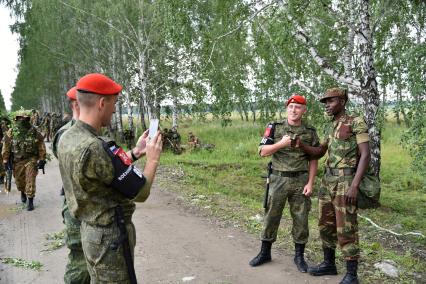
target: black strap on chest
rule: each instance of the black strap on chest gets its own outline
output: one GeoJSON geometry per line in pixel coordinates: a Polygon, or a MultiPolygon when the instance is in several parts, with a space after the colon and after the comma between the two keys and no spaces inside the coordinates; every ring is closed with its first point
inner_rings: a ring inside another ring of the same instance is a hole
{"type": "Polygon", "coordinates": [[[111,249],[115,251],[121,246],[122,246],[124,256],[127,268],[130,281],[131,284],[137,284],[137,280],[135,272],[134,265],[129,242],[129,239],[123,212],[122,208],[119,204],[115,209],[115,220],[120,232],[118,239],[113,242],[110,246],[111,249]]]}

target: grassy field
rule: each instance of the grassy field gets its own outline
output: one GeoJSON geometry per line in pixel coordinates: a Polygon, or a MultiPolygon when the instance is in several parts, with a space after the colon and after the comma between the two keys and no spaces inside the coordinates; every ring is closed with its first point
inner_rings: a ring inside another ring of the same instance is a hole
{"type": "MultiPolygon", "coordinates": [[[[211,143],[216,146],[212,151],[202,150],[185,151],[180,155],[175,155],[169,151],[165,152],[161,159],[163,175],[158,181],[167,189],[177,191],[191,204],[220,219],[224,224],[241,228],[246,231],[258,235],[262,227],[263,210],[262,205],[266,170],[266,165],[269,159],[259,157],[256,150],[265,126],[239,120],[234,120],[231,127],[222,128],[219,121],[203,121],[183,120],[178,131],[182,134],[182,144],[185,144],[190,130],[199,137],[203,143],[211,143]]],[[[387,123],[382,134],[382,166],[381,175],[382,187],[381,208],[374,210],[359,211],[361,215],[370,219],[378,225],[399,234],[410,232],[417,232],[426,235],[426,191],[424,187],[424,176],[413,171],[410,166],[411,159],[399,143],[403,128],[391,123],[387,123]]],[[[362,253],[360,272],[365,283],[414,283],[422,281],[419,277],[426,278],[426,238],[410,235],[397,236],[393,234],[376,228],[364,219],[359,218],[362,253]],[[373,267],[374,263],[386,259],[393,260],[400,271],[400,276],[395,279],[387,278],[373,267]]],[[[313,263],[321,261],[322,254],[317,225],[318,210],[316,193],[314,193],[312,210],[310,216],[310,240],[307,247],[308,258],[313,263]]],[[[278,239],[274,245],[292,252],[293,244],[291,237],[291,223],[288,208],[285,208],[278,239]]],[[[321,161],[317,182],[324,171],[321,161]]],[[[338,251],[339,266],[342,270],[341,256],[338,251]]]]}

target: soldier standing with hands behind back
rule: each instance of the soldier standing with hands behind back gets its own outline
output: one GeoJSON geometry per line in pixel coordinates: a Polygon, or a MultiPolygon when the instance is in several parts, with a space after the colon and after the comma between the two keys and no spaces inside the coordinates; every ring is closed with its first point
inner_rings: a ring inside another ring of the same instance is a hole
{"type": "Polygon", "coordinates": [[[133,264],[136,235],[135,228],[132,222],[132,216],[135,210],[135,202],[143,202],[148,198],[159,161],[162,148],[162,140],[159,131],[149,140],[147,131],[139,138],[134,148],[126,153],[115,142],[99,136],[101,128],[110,125],[112,115],[115,111],[115,105],[122,87],[111,79],[101,74],[94,73],[83,76],[77,83],[77,99],[80,110],[79,120],[67,131],[60,137],[58,149],[59,164],[68,206],[70,214],[81,221],[80,231],[83,250],[92,283],[136,283],[136,277],[133,264]],[[143,173],[131,163],[146,154],[146,161],[143,173]]]}
{"type": "Polygon", "coordinates": [[[292,234],[295,245],[295,254],[294,261],[299,271],[305,273],[308,267],[304,259],[304,249],[309,237],[308,216],[311,206],[310,197],[312,193],[315,176],[317,171],[318,160],[310,160],[309,156],[296,147],[296,136],[307,145],[319,146],[319,139],[315,129],[302,122],[302,116],[307,111],[305,98],[295,93],[287,100],[287,119],[281,122],[269,123],[266,129],[259,148],[259,154],[263,157],[272,155],[272,172],[270,176],[270,188],[264,221],[264,228],[262,234],[262,245],[260,253],[249,262],[252,267],[271,261],[271,247],[277,236],[278,229],[286,201],[288,200],[293,221],[292,234]]]}

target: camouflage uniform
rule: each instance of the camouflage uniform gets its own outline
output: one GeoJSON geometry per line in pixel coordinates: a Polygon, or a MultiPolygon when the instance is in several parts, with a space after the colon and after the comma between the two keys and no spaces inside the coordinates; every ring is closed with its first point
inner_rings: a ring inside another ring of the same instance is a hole
{"type": "Polygon", "coordinates": [[[341,249],[346,260],[354,260],[359,258],[358,234],[357,209],[357,205],[346,204],[345,199],[345,195],[350,187],[356,171],[358,155],[358,144],[364,143],[369,141],[367,126],[363,118],[346,114],[337,121],[332,121],[325,129],[325,139],[329,140],[329,145],[326,162],[326,173],[322,180],[319,195],[319,229],[324,248],[336,249],[336,242],[338,242],[341,249]]]}
{"type": "Polygon", "coordinates": [[[37,111],[33,111],[30,119],[31,124],[35,126],[38,126],[39,118],[38,112],[37,111]]]}
{"type": "Polygon", "coordinates": [[[50,124],[51,136],[51,137],[55,135],[56,133],[60,128],[62,124],[62,120],[59,114],[55,113],[53,113],[50,124]]]}
{"type": "Polygon", "coordinates": [[[170,149],[172,150],[174,154],[182,154],[181,138],[180,134],[178,132],[176,127],[172,127],[171,129],[164,129],[163,133],[164,141],[163,148],[166,149],[170,149]]]}
{"type": "Polygon", "coordinates": [[[13,174],[17,188],[21,193],[25,193],[28,198],[34,198],[36,190],[36,177],[38,173],[37,164],[38,160],[45,160],[46,156],[46,149],[43,141],[43,137],[34,127],[30,127],[26,133],[14,133],[13,129],[9,129],[4,139],[3,147],[2,151],[3,161],[7,161],[11,153],[13,154],[13,174]]]}
{"type": "Polygon", "coordinates": [[[48,113],[47,112],[44,118],[42,123],[44,135],[45,138],[47,138],[47,142],[49,142],[51,137],[51,115],[48,113]]]}
{"type": "MultiPolygon", "coordinates": [[[[270,179],[270,187],[267,206],[264,221],[264,228],[261,237],[263,241],[273,242],[276,240],[278,229],[286,201],[288,200],[293,221],[292,232],[292,236],[295,243],[302,244],[307,243],[309,234],[308,221],[308,215],[311,208],[311,200],[303,194],[304,188],[308,181],[308,167],[309,157],[299,149],[295,148],[283,148],[272,155],[272,173],[270,179]]],[[[319,140],[315,128],[309,126],[303,123],[299,126],[291,126],[285,121],[278,123],[270,123],[260,145],[274,144],[281,140],[284,135],[294,136],[297,135],[303,143],[314,146],[319,146],[319,140]],[[268,131],[269,127],[274,128],[274,131],[268,131]]]]}
{"type": "MultiPolygon", "coordinates": [[[[4,137],[8,130],[7,123],[7,119],[3,117],[0,120],[0,153],[2,152],[3,142],[4,137]]],[[[0,163],[0,184],[4,182],[4,178],[6,174],[6,170],[3,164],[4,163],[0,163]]]]}
{"type": "MultiPolygon", "coordinates": [[[[92,283],[129,283],[129,277],[121,245],[116,251],[110,248],[113,241],[117,240],[120,234],[118,226],[114,221],[115,215],[115,209],[119,204],[123,210],[126,228],[129,236],[129,241],[132,257],[134,257],[134,249],[136,241],[135,229],[131,219],[135,206],[134,201],[129,199],[110,186],[114,176],[114,169],[110,158],[104,148],[96,129],[81,121],[77,121],[70,129],[63,134],[59,142],[58,152],[61,174],[63,179],[65,194],[71,215],[82,221],[80,230],[82,245],[92,283]]],[[[140,191],[140,195],[146,195],[149,188],[144,186],[140,191]]]]}
{"type": "MultiPolygon", "coordinates": [[[[64,198],[62,210],[63,221],[65,225],[65,242],[69,250],[68,257],[68,262],[65,269],[64,279],[64,283],[80,283],[78,284],[90,283],[90,277],[84,255],[81,241],[80,228],[81,222],[70,214],[66,200],[66,198],[64,198]]],[[[53,139],[52,144],[52,151],[56,158],[58,158],[57,150],[59,141],[63,133],[73,126],[75,124],[75,120],[73,119],[58,130],[53,139]]]]}

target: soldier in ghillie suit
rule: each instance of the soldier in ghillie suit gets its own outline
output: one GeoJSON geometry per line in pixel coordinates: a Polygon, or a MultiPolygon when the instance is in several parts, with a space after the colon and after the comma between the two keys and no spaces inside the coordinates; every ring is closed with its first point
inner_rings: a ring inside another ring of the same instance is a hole
{"type": "Polygon", "coordinates": [[[125,129],[123,132],[123,135],[124,141],[128,149],[130,149],[132,146],[134,142],[135,135],[133,130],[129,129],[125,129]]]}
{"type": "Polygon", "coordinates": [[[292,235],[295,246],[295,254],[294,261],[299,271],[303,273],[307,272],[308,266],[304,259],[304,250],[309,236],[308,217],[311,206],[311,196],[318,164],[317,160],[312,158],[297,147],[296,137],[308,145],[319,146],[319,139],[315,129],[302,121],[302,116],[307,111],[305,98],[295,93],[287,100],[287,118],[281,122],[272,122],[268,124],[259,147],[259,154],[263,157],[272,156],[272,167],[268,175],[270,179],[270,189],[267,198],[264,221],[264,227],[261,236],[262,244],[260,253],[248,264],[255,266],[271,261],[271,244],[276,241],[279,226],[285,204],[288,199],[293,223],[292,230],[292,235]]]}
{"type": "Polygon", "coordinates": [[[28,198],[27,210],[30,211],[34,209],[33,201],[36,191],[36,177],[38,173],[38,169],[44,169],[46,154],[46,150],[43,137],[30,122],[30,118],[31,112],[21,109],[14,114],[14,123],[11,129],[9,129],[4,139],[2,152],[3,164],[7,164],[10,155],[13,155],[13,176],[14,176],[17,188],[21,193],[21,202],[26,203],[28,198]]]}
{"type": "Polygon", "coordinates": [[[201,147],[201,143],[200,139],[191,132],[189,132],[188,135],[188,143],[189,149],[197,149],[201,147]]]}
{"type": "MultiPolygon", "coordinates": [[[[0,118],[0,152],[1,154],[4,138],[9,128],[10,124],[10,122],[7,116],[5,115],[1,115],[0,118]]],[[[4,184],[4,180],[6,173],[6,169],[2,162],[0,165],[0,185],[3,184],[4,184]]]]}
{"type": "Polygon", "coordinates": [[[163,147],[166,149],[170,149],[172,150],[174,154],[181,154],[182,152],[181,140],[181,136],[178,132],[176,127],[173,127],[170,129],[165,128],[162,132],[163,134],[164,143],[163,147]]]}
{"type": "MultiPolygon", "coordinates": [[[[369,139],[367,125],[362,117],[349,115],[344,111],[348,99],[347,90],[338,88],[327,89],[324,97],[319,100],[325,104],[326,113],[332,118],[330,122],[325,128],[324,136],[328,144],[328,153],[325,163],[326,172],[322,179],[319,194],[319,227],[325,260],[320,264],[309,269],[309,273],[314,276],[331,275],[336,275],[335,256],[336,243],[338,243],[346,260],[347,272],[340,284],[354,284],[359,283],[357,273],[359,254],[359,245],[357,215],[357,199],[360,183],[369,165],[370,157],[369,139]]],[[[310,155],[318,158],[326,153],[327,147],[309,147],[301,143],[300,148],[310,155]]]]}

